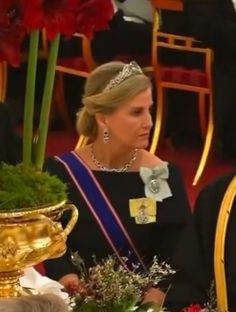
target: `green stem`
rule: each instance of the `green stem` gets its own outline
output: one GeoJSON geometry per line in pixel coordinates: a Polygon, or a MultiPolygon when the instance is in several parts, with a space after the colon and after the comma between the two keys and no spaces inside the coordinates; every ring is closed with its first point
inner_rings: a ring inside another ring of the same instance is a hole
{"type": "Polygon", "coordinates": [[[38,133],[38,141],[36,146],[35,165],[39,170],[42,170],[45,154],[47,135],[48,131],[49,117],[51,105],[55,74],[55,69],[57,60],[59,45],[60,37],[59,33],[51,43],[49,52],[46,76],[43,95],[39,126],[38,133]]]}
{"type": "Polygon", "coordinates": [[[23,134],[23,163],[26,165],[30,165],[32,160],[32,147],[33,125],[34,106],[35,98],[35,93],[36,75],[37,67],[38,49],[39,35],[39,31],[33,31],[30,35],[30,39],[29,52],[27,72],[26,88],[25,101],[24,113],[23,134]]]}

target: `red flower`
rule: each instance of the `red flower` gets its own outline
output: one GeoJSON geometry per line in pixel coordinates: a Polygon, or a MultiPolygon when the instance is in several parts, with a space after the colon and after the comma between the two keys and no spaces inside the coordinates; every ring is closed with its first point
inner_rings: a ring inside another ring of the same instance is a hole
{"type": "Polygon", "coordinates": [[[21,0],[23,7],[23,18],[26,28],[30,31],[38,29],[46,28],[48,37],[50,40],[54,38],[57,33],[61,33],[66,36],[70,36],[77,31],[91,37],[94,31],[107,28],[108,22],[111,18],[113,14],[113,8],[111,0],[29,0],[21,0]]]}
{"type": "Polygon", "coordinates": [[[76,22],[75,13],[78,6],[79,0],[22,0],[23,20],[24,24],[29,32],[33,30],[39,29],[46,28],[47,32],[48,39],[52,40],[57,33],[61,33],[67,36],[71,36],[75,32],[76,26],[76,22]]]}
{"type": "Polygon", "coordinates": [[[13,66],[19,65],[21,57],[21,45],[27,31],[29,32],[46,28],[48,39],[53,40],[58,32],[68,37],[72,35],[77,31],[91,37],[95,31],[104,29],[108,27],[108,23],[113,14],[113,8],[111,0],[0,0],[0,61],[6,61],[13,66]]]}
{"type": "Polygon", "coordinates": [[[21,59],[21,51],[20,53],[21,48],[21,44],[23,40],[24,36],[24,32],[21,27],[19,27],[15,26],[8,29],[7,28],[4,32],[1,28],[0,33],[0,62],[5,61],[7,61],[10,65],[15,67],[19,66],[21,59]]]}
{"type": "Polygon", "coordinates": [[[80,0],[80,5],[79,3],[76,19],[76,31],[82,33],[91,38],[94,32],[99,30],[103,30],[108,28],[108,23],[111,19],[114,13],[113,7],[111,1],[112,0],[80,0]]]}
{"type": "Polygon", "coordinates": [[[15,66],[19,66],[21,57],[20,48],[23,40],[25,36],[25,30],[21,22],[21,14],[20,10],[19,1],[15,0],[7,0],[3,1],[1,0],[0,7],[0,61],[7,61],[10,65],[15,66]]]}
{"type": "Polygon", "coordinates": [[[193,305],[193,304],[183,310],[183,312],[198,312],[202,311],[202,307],[199,305],[197,304],[193,305]]]}

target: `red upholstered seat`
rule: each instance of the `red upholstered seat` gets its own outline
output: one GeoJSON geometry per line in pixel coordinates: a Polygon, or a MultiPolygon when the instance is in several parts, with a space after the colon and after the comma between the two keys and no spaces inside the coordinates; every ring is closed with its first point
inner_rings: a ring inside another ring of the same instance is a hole
{"type": "Polygon", "coordinates": [[[205,73],[199,69],[188,69],[181,67],[173,67],[161,66],[160,69],[161,76],[161,80],[164,82],[170,82],[195,86],[208,88],[208,81],[206,73],[205,73]]]}

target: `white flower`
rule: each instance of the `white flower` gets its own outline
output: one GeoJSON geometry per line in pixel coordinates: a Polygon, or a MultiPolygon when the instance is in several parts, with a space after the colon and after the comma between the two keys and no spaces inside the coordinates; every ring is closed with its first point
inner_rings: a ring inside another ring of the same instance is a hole
{"type": "Polygon", "coordinates": [[[145,185],[145,193],[146,197],[148,197],[152,198],[156,201],[162,202],[163,200],[164,199],[172,196],[172,193],[169,186],[167,182],[169,175],[168,163],[167,162],[163,162],[163,163],[153,168],[144,167],[140,167],[140,175],[145,185]]]}

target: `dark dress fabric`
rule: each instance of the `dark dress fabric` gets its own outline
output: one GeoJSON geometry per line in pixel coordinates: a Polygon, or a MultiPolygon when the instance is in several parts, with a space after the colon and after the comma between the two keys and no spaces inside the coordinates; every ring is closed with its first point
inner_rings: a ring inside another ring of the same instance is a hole
{"type": "MultiPolygon", "coordinates": [[[[141,179],[138,172],[125,172],[121,173],[98,171],[92,171],[105,192],[129,234],[146,265],[150,264],[154,255],[158,255],[161,260],[171,261],[172,256],[180,235],[189,218],[190,211],[182,180],[176,167],[172,163],[169,167],[169,176],[168,183],[174,197],[164,199],[163,202],[157,202],[157,219],[156,223],[142,224],[136,224],[134,219],[129,215],[129,199],[145,197],[144,190],[144,184],[141,179]]],[[[81,196],[75,187],[61,163],[51,158],[46,165],[46,169],[51,173],[56,175],[68,184],[69,196],[69,200],[76,205],[79,211],[79,217],[76,225],[68,239],[68,250],[66,254],[58,259],[45,261],[46,274],[50,277],[56,280],[69,273],[76,272],[75,268],[70,260],[69,250],[78,251],[81,256],[84,260],[87,266],[95,265],[91,256],[95,255],[98,261],[107,256],[114,253],[94,219],[81,196]]]]}
{"type": "MultiPolygon", "coordinates": [[[[196,205],[192,219],[190,223],[186,228],[181,239],[174,258],[174,265],[178,272],[173,277],[170,290],[167,294],[165,305],[172,311],[179,311],[185,307],[195,303],[203,303],[207,301],[211,284],[214,279],[214,244],[215,232],[219,210],[225,192],[229,184],[236,172],[226,175],[204,188],[197,198],[196,205]]],[[[236,254],[235,250],[236,236],[236,228],[235,224],[236,216],[236,199],[234,201],[227,230],[225,250],[227,286],[228,290],[228,296],[230,311],[236,311],[236,254]]]]}

